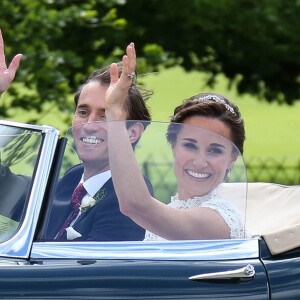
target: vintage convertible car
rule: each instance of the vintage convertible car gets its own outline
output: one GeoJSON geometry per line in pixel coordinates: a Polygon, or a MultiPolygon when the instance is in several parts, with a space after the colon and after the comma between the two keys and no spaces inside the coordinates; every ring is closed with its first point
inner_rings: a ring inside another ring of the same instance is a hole
{"type": "MultiPolygon", "coordinates": [[[[300,216],[297,212],[300,196],[300,186],[285,186],[269,183],[247,183],[245,169],[242,158],[238,158],[231,176],[221,185],[221,192],[240,209],[245,225],[247,235],[240,239],[206,240],[185,240],[148,242],[142,241],[65,241],[44,239],[49,225],[49,215],[56,190],[57,183],[66,170],[72,166],[80,163],[75,151],[72,139],[72,130],[63,137],[57,129],[47,126],[30,125],[7,121],[0,121],[0,130],[0,299],[173,299],[283,299],[298,299],[300,295],[300,216]]],[[[159,199],[167,202],[176,187],[171,165],[170,148],[165,139],[167,124],[154,122],[148,126],[136,147],[136,154],[143,171],[149,178],[159,199]]]]}

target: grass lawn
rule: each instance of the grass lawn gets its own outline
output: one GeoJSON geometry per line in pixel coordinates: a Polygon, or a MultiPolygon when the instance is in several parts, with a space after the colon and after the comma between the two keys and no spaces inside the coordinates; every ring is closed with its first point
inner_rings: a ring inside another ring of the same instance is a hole
{"type": "Polygon", "coordinates": [[[151,109],[153,120],[168,121],[168,118],[172,113],[175,106],[181,103],[182,100],[196,94],[209,91],[219,93],[227,97],[235,103],[239,108],[244,118],[246,126],[245,158],[249,158],[253,156],[258,156],[262,158],[272,157],[276,159],[285,159],[294,162],[300,159],[300,101],[293,106],[282,105],[260,101],[254,97],[249,95],[239,96],[235,89],[228,90],[226,79],[220,76],[214,89],[204,87],[205,75],[195,72],[189,73],[185,73],[179,68],[174,68],[155,74],[151,74],[141,77],[140,81],[144,83],[146,87],[154,90],[154,94],[148,103],[151,109]]]}
{"type": "MultiPolygon", "coordinates": [[[[299,178],[299,170],[295,166],[299,166],[300,160],[300,136],[299,132],[300,128],[300,100],[293,106],[282,105],[260,101],[254,97],[249,95],[239,96],[234,88],[229,90],[227,86],[227,80],[221,76],[218,78],[216,86],[212,89],[204,86],[205,78],[205,74],[196,72],[185,73],[179,67],[161,71],[163,72],[138,77],[138,82],[146,87],[154,91],[154,95],[149,99],[148,104],[151,109],[153,120],[158,121],[168,121],[175,107],[180,104],[182,100],[196,94],[209,91],[219,93],[227,97],[237,104],[244,118],[246,126],[246,137],[244,159],[252,163],[265,164],[267,166],[274,165],[273,158],[276,162],[281,161],[285,166],[293,166],[293,175],[290,176],[299,178]]],[[[66,113],[57,111],[52,103],[41,116],[39,124],[45,124],[53,126],[65,133],[69,125],[65,122],[66,113]]],[[[25,113],[20,110],[14,110],[14,116],[12,120],[20,122],[25,122],[32,117],[32,112],[25,113]]],[[[278,182],[284,182],[287,176],[283,172],[279,171],[281,177],[278,182]]],[[[4,94],[2,101],[9,101],[4,94]]],[[[270,177],[267,173],[262,178],[266,177],[266,181],[270,177]]]]}

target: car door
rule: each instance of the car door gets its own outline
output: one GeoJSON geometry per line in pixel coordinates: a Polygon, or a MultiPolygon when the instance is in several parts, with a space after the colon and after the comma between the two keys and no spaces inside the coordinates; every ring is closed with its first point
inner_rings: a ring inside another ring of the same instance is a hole
{"type": "MultiPolygon", "coordinates": [[[[34,242],[29,263],[5,272],[6,281],[9,277],[14,283],[13,288],[14,296],[23,295],[30,298],[38,295],[42,298],[87,299],[231,299],[241,298],[246,299],[269,299],[267,278],[264,267],[260,261],[258,249],[259,239],[250,239],[235,241],[227,240],[211,241],[183,241],[160,243],[153,242],[149,244],[141,242],[112,243],[92,242],[34,242]]],[[[9,295],[13,291],[2,283],[1,290],[2,295],[9,295]]]]}
{"type": "MultiPolygon", "coordinates": [[[[65,139],[58,140],[59,132],[53,128],[13,123],[4,125],[28,130],[32,136],[39,134],[38,142],[33,143],[37,153],[30,176],[30,181],[20,220],[15,230],[0,243],[0,297],[7,299],[134,299],[234,299],[238,298],[251,299],[269,299],[267,278],[264,267],[260,260],[259,239],[244,239],[146,242],[138,241],[105,242],[97,241],[46,241],[41,238],[47,225],[47,213],[51,207],[51,201],[60,167],[64,165],[64,155],[65,139]]],[[[68,157],[68,162],[73,160],[68,157]]]]}

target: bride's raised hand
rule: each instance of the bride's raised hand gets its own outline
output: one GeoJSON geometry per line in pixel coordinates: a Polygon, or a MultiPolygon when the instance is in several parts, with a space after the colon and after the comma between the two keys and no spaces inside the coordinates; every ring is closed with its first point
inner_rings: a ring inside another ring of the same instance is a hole
{"type": "Polygon", "coordinates": [[[135,74],[136,62],[136,54],[134,44],[130,43],[126,49],[126,55],[123,56],[122,61],[122,71],[120,77],[119,77],[117,64],[113,63],[110,67],[110,74],[111,82],[109,87],[106,93],[105,105],[106,117],[107,120],[125,120],[127,113],[124,104],[130,87],[135,74]]]}
{"type": "Polygon", "coordinates": [[[20,62],[22,58],[22,54],[17,54],[12,60],[8,67],[7,67],[5,58],[4,47],[4,43],[1,30],[0,28],[0,95],[5,91],[7,90],[11,82],[12,82],[19,67],[20,62]]]}

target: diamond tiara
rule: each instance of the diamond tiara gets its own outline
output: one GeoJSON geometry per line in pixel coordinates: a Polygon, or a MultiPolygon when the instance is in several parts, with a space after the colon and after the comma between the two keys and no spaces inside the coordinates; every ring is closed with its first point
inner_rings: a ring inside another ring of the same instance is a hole
{"type": "Polygon", "coordinates": [[[203,102],[208,101],[206,100],[211,100],[216,102],[219,103],[223,104],[228,111],[230,111],[233,115],[237,115],[236,114],[234,110],[230,105],[225,102],[225,100],[215,95],[205,95],[191,101],[192,102],[196,103],[203,102]]]}

